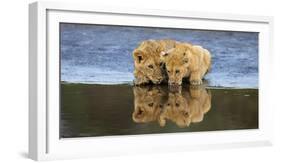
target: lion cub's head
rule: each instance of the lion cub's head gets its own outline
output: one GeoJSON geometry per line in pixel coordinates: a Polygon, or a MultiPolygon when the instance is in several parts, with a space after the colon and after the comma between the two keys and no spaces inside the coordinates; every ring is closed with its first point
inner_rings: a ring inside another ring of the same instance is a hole
{"type": "Polygon", "coordinates": [[[168,101],[165,103],[163,112],[161,114],[159,120],[160,126],[165,126],[166,122],[166,119],[168,119],[177,124],[177,126],[181,127],[185,127],[189,126],[190,122],[190,110],[188,104],[188,99],[183,96],[182,95],[180,92],[174,93],[176,92],[171,93],[170,91],[168,101]]]}
{"type": "Polygon", "coordinates": [[[141,43],[139,47],[134,50],[133,53],[135,68],[136,70],[141,72],[150,80],[155,84],[157,84],[161,83],[164,78],[163,77],[163,71],[162,67],[163,65],[160,60],[160,56],[161,50],[160,45],[154,40],[149,40],[141,43]]]}
{"type": "Polygon", "coordinates": [[[161,89],[158,87],[151,87],[145,86],[147,87],[135,87],[133,88],[134,94],[134,111],[132,115],[132,119],[137,123],[144,123],[151,122],[157,120],[158,120],[162,108],[163,108],[165,92],[161,89]]]}
{"type": "Polygon", "coordinates": [[[190,44],[185,43],[181,43],[174,46],[176,47],[165,52],[161,52],[161,60],[165,63],[166,69],[169,79],[168,83],[170,84],[168,85],[181,85],[182,83],[182,79],[190,73],[189,71],[193,64],[192,63],[192,56],[193,58],[192,51],[192,45],[190,44]]]}
{"type": "Polygon", "coordinates": [[[162,127],[166,125],[166,120],[169,120],[173,122],[178,126],[182,128],[184,127],[188,127],[191,123],[197,123],[202,121],[204,117],[204,113],[205,114],[210,110],[211,106],[211,95],[209,91],[207,91],[203,86],[201,87],[183,88],[179,88],[179,91],[177,91],[169,92],[169,96],[167,101],[164,105],[163,110],[159,117],[159,122],[162,127]]]}

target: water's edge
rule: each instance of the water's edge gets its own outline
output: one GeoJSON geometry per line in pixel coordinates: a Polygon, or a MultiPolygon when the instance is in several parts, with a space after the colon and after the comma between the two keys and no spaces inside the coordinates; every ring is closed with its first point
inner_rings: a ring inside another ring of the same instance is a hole
{"type": "MultiPolygon", "coordinates": [[[[113,83],[108,83],[92,82],[73,82],[61,81],[61,84],[68,85],[91,85],[95,86],[93,85],[100,86],[123,86],[121,85],[128,86],[135,86],[133,82],[129,82],[113,83]]],[[[212,86],[204,84],[201,86],[203,86],[208,89],[260,89],[257,87],[233,87],[217,86],[212,86]]],[[[143,85],[146,86],[156,86],[152,84],[145,84],[147,85],[143,85]]],[[[161,84],[158,86],[164,86],[168,84],[166,84],[161,84]]],[[[186,83],[182,85],[187,86],[190,85],[186,83]]]]}

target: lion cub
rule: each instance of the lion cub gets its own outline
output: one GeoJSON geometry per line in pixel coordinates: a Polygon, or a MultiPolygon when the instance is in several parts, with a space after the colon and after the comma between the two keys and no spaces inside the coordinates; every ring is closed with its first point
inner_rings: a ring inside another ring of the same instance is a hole
{"type": "Polygon", "coordinates": [[[160,55],[161,51],[166,51],[172,48],[174,48],[177,42],[173,40],[166,39],[164,40],[148,40],[144,41],[133,51],[134,65],[134,74],[135,78],[134,83],[135,85],[139,85],[149,83],[150,81],[155,84],[159,84],[164,80],[168,78],[166,76],[165,78],[165,73],[164,66],[160,59],[160,55]]]}
{"type": "Polygon", "coordinates": [[[134,97],[134,110],[132,114],[132,118],[134,122],[139,123],[145,123],[158,122],[161,127],[163,127],[166,125],[166,121],[169,120],[174,123],[181,128],[188,127],[191,123],[195,123],[203,121],[204,116],[211,108],[211,96],[210,91],[205,89],[206,88],[202,85],[198,86],[191,86],[183,88],[181,86],[175,91],[171,91],[164,88],[166,87],[154,86],[150,87],[146,86],[139,87],[133,87],[134,97]]]}
{"type": "Polygon", "coordinates": [[[144,86],[140,87],[139,86],[133,88],[134,98],[134,111],[132,115],[132,118],[134,122],[139,123],[146,123],[150,122],[157,121],[161,112],[163,105],[165,101],[166,91],[160,88],[155,86],[153,87],[144,86]]]}
{"type": "Polygon", "coordinates": [[[169,50],[161,52],[161,59],[165,64],[169,80],[169,82],[168,80],[169,85],[181,85],[182,83],[182,79],[185,78],[189,78],[190,84],[194,85],[198,85],[202,84],[202,79],[206,73],[210,70],[211,64],[211,55],[208,50],[207,50],[200,46],[196,46],[186,43],[179,43],[174,46],[176,47],[169,50]]]}
{"type": "Polygon", "coordinates": [[[159,119],[160,126],[164,127],[166,123],[166,119],[178,124],[176,125],[182,128],[187,127],[192,123],[197,123],[202,121],[204,117],[204,116],[211,108],[211,96],[210,91],[208,91],[202,86],[196,87],[190,86],[189,90],[185,90],[180,87],[178,92],[169,92],[169,96],[167,102],[164,104],[162,113],[160,114],[159,119]]]}

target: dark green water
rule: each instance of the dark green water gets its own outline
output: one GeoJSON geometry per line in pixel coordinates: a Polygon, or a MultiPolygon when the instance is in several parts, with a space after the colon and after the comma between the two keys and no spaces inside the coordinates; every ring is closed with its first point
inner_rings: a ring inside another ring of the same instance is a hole
{"type": "Polygon", "coordinates": [[[121,135],[151,134],[158,133],[191,132],[225,130],[248,129],[254,129],[258,128],[258,89],[216,89],[200,87],[192,87],[186,86],[182,88],[170,89],[165,86],[157,86],[135,87],[128,85],[103,85],[71,84],[61,84],[61,99],[60,122],[60,138],[83,137],[121,135]]]}

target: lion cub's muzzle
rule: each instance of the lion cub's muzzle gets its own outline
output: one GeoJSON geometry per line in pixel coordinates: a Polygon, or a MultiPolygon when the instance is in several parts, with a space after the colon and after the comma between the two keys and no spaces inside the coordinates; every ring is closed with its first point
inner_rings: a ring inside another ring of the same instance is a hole
{"type": "Polygon", "coordinates": [[[163,78],[161,77],[158,78],[151,81],[155,84],[160,84],[162,82],[163,78]]]}

